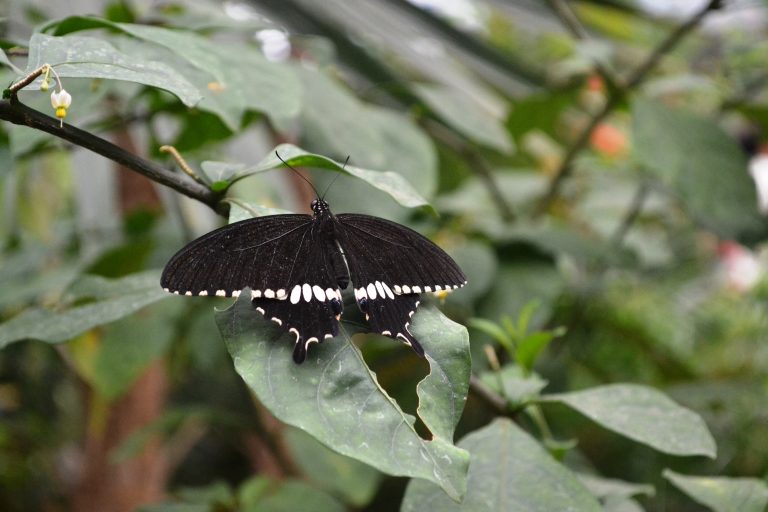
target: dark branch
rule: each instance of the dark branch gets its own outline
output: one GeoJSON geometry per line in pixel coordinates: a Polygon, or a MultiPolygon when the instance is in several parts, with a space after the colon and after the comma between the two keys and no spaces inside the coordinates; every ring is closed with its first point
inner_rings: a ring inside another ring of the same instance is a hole
{"type": "MultiPolygon", "coordinates": [[[[564,0],[547,0],[547,3],[552,11],[557,15],[561,22],[572,35],[577,39],[586,41],[590,39],[589,33],[581,23],[569,4],[564,0]]],[[[617,84],[612,73],[599,62],[595,62],[594,67],[610,90],[618,88],[617,84]]]]}
{"type": "Polygon", "coordinates": [[[573,163],[578,154],[587,146],[590,136],[595,128],[619,105],[625,93],[637,88],[650,74],[660,61],[667,54],[690,32],[697,27],[707,14],[712,11],[721,8],[722,0],[710,0],[709,2],[685,22],[678,26],[626,79],[619,90],[611,91],[603,108],[593,116],[587,126],[579,135],[576,140],[568,150],[555,175],[546,194],[540,204],[539,213],[544,213],[558,196],[563,182],[572,173],[573,163]]]}
{"type": "Polygon", "coordinates": [[[502,219],[507,222],[515,221],[515,214],[511,206],[503,195],[489,166],[481,154],[461,137],[440,122],[427,120],[421,124],[432,137],[442,142],[461,154],[481,181],[495,205],[502,219]]]}
{"type": "Polygon", "coordinates": [[[412,15],[458,47],[467,51],[500,69],[516,80],[524,82],[529,86],[538,87],[545,85],[546,80],[544,75],[539,71],[521,62],[513,60],[512,56],[506,55],[471,35],[458,29],[446,21],[426,10],[405,0],[388,0],[386,1],[398,9],[412,15]]]}
{"type": "Polygon", "coordinates": [[[16,124],[40,130],[84,148],[88,149],[142,175],[156,182],[169,187],[191,198],[198,200],[212,208],[218,213],[224,215],[228,212],[229,205],[220,201],[222,195],[212,191],[207,187],[188,178],[183,174],[173,172],[153,162],[141,158],[108,141],[81,129],[65,124],[62,128],[59,121],[27,106],[13,98],[0,101],[0,119],[16,124]]]}
{"type": "Polygon", "coordinates": [[[488,405],[494,409],[499,413],[503,415],[508,415],[510,412],[507,402],[503,397],[489,388],[477,377],[474,374],[470,376],[470,381],[469,385],[470,391],[488,405]]]}
{"type": "Polygon", "coordinates": [[[620,224],[611,238],[613,244],[618,247],[622,245],[625,237],[633,225],[639,217],[650,189],[647,183],[644,180],[639,186],[633,198],[629,208],[623,218],[620,224]]]}

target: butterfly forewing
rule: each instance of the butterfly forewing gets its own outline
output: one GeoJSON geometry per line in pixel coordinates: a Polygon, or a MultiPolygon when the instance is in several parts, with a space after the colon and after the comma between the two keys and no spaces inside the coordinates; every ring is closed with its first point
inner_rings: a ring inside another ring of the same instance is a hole
{"type": "Polygon", "coordinates": [[[435,244],[419,233],[399,224],[380,218],[357,214],[340,214],[335,217],[342,229],[337,229],[337,235],[344,251],[349,266],[351,279],[357,289],[379,281],[386,284],[396,295],[414,293],[430,292],[458,288],[466,283],[465,275],[451,257],[435,244]]]}
{"type": "Polygon", "coordinates": [[[312,218],[306,215],[276,215],[245,220],[220,228],[193,241],[173,256],[166,266],[161,279],[161,285],[170,292],[185,295],[234,296],[246,287],[251,288],[255,297],[264,297],[274,298],[287,293],[292,274],[296,271],[294,263],[297,249],[311,230],[312,218]]]}
{"type": "Polygon", "coordinates": [[[237,296],[243,288],[249,288],[256,311],[278,324],[294,337],[294,359],[298,364],[304,361],[309,344],[334,336],[338,333],[338,321],[341,311],[341,296],[337,281],[347,281],[346,271],[339,249],[323,227],[323,221],[304,215],[279,215],[246,220],[223,227],[194,241],[174,256],[166,267],[161,280],[162,286],[174,293],[193,295],[237,296]]]}

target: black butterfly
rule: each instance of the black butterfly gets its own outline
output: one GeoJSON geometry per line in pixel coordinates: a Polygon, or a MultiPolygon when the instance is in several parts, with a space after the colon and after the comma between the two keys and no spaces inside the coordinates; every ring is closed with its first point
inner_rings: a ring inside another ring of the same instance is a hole
{"type": "Polygon", "coordinates": [[[343,309],[341,291],[352,281],[357,306],[364,313],[372,331],[402,341],[423,357],[423,348],[409,331],[410,318],[418,307],[420,293],[456,289],[466,284],[466,277],[456,263],[439,247],[415,231],[385,219],[359,214],[332,214],[327,203],[319,198],[310,203],[314,215],[291,214],[267,216],[237,222],[211,232],[191,242],[170,259],[162,274],[161,283],[165,290],[180,295],[237,297],[245,287],[250,288],[252,300],[256,310],[295,336],[293,358],[297,365],[305,361],[308,345],[338,335],[338,325],[343,309]]]}

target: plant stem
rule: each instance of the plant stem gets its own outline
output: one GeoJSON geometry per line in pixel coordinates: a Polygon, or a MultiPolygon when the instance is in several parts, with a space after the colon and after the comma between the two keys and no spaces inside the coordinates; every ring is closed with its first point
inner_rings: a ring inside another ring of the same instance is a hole
{"type": "Polygon", "coordinates": [[[721,7],[723,0],[710,0],[707,4],[668,35],[636,69],[631,72],[618,89],[610,90],[606,103],[600,111],[596,113],[568,150],[553,178],[547,192],[541,202],[538,211],[539,215],[546,212],[559,195],[564,180],[569,177],[573,170],[573,164],[577,156],[586,148],[593,130],[618,106],[625,94],[635,89],[646,79],[661,60],[668,53],[689,33],[701,22],[708,13],[721,7]]]}
{"type": "Polygon", "coordinates": [[[642,209],[650,189],[648,184],[643,180],[639,186],[632,199],[630,206],[617,229],[611,238],[612,243],[617,247],[621,246],[626,235],[641,213],[642,209]]]}
{"type": "Polygon", "coordinates": [[[503,415],[508,415],[510,411],[507,405],[507,401],[500,395],[489,388],[476,376],[473,373],[470,377],[469,388],[475,395],[499,413],[503,415]]]}
{"type": "Polygon", "coordinates": [[[156,182],[169,187],[208,206],[221,215],[227,215],[229,205],[220,201],[222,195],[212,191],[207,187],[191,180],[182,174],[173,172],[153,162],[139,157],[102,138],[67,124],[60,127],[60,122],[21,103],[13,95],[10,99],[0,100],[0,119],[19,125],[43,131],[81,147],[88,149],[113,161],[156,182]]]}
{"type": "MultiPolygon", "coordinates": [[[[577,39],[586,41],[591,39],[589,33],[580,21],[567,1],[563,0],[546,0],[551,10],[557,15],[561,22],[572,35],[577,39]]],[[[614,90],[619,87],[612,73],[601,64],[595,61],[594,65],[597,72],[599,73],[609,90],[614,90]]]]}

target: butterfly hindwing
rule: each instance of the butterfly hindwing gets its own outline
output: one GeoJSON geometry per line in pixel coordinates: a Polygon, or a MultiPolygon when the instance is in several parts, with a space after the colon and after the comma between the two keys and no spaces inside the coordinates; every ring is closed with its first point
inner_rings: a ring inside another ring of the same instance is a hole
{"type": "Polygon", "coordinates": [[[466,284],[466,277],[458,266],[442,249],[420,234],[404,226],[380,218],[356,214],[341,214],[336,217],[338,225],[336,231],[346,259],[358,306],[365,313],[372,330],[411,345],[418,354],[423,355],[423,350],[409,331],[410,319],[418,306],[419,293],[454,289],[466,284]]]}
{"type": "Polygon", "coordinates": [[[411,319],[419,304],[419,296],[413,294],[396,296],[392,299],[377,295],[375,299],[368,297],[363,298],[357,302],[364,313],[372,331],[400,341],[412,347],[419,356],[424,357],[424,351],[421,345],[410,332],[410,325],[411,319]]]}
{"type": "Polygon", "coordinates": [[[334,308],[334,304],[328,300],[318,300],[314,293],[309,301],[304,300],[303,293],[300,301],[294,304],[289,301],[259,298],[252,301],[256,311],[260,313],[266,318],[280,325],[282,329],[292,335],[294,344],[293,359],[298,365],[305,360],[309,345],[314,342],[321,342],[338,334],[338,317],[340,310],[334,308]]]}

